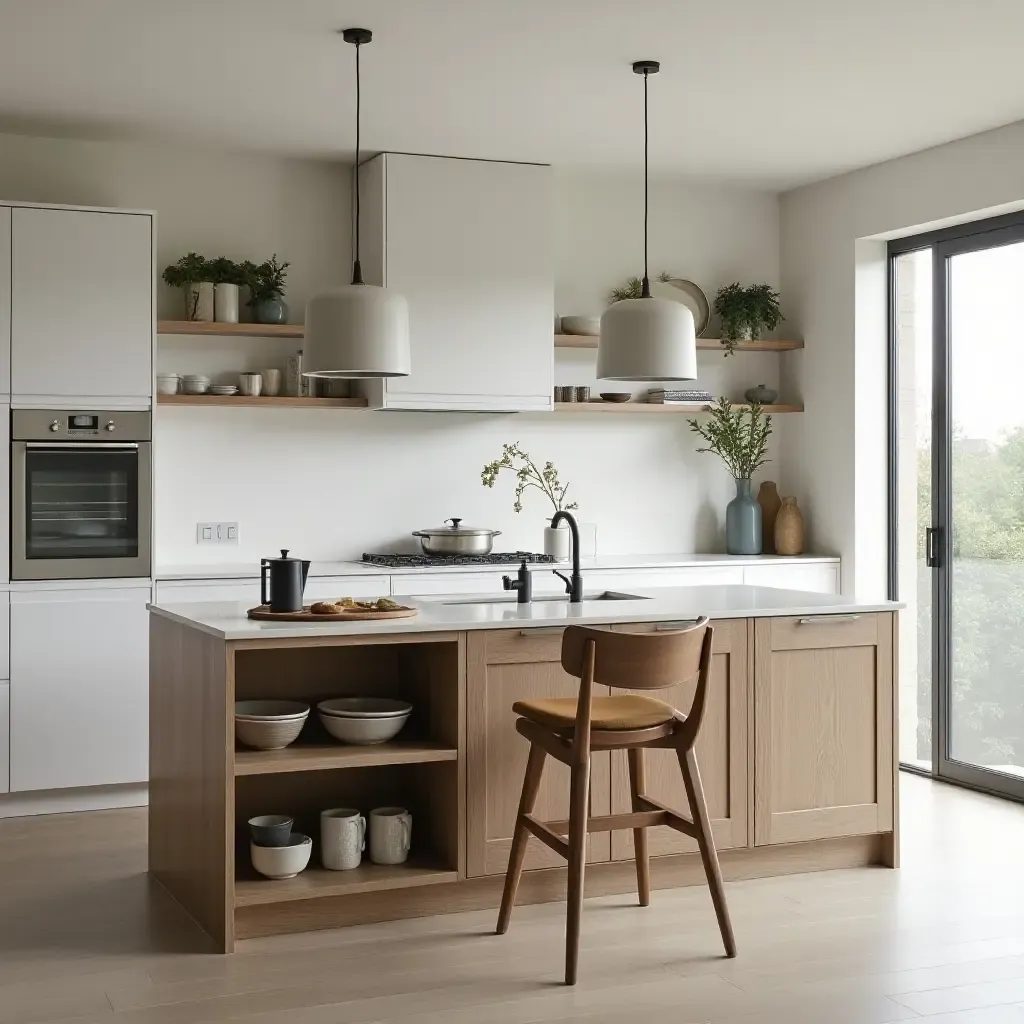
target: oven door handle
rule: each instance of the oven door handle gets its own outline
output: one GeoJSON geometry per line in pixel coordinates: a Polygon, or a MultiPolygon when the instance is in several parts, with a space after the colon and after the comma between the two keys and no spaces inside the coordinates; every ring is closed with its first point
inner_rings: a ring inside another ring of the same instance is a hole
{"type": "Polygon", "coordinates": [[[36,442],[22,442],[26,450],[33,450],[38,451],[43,450],[58,453],[63,452],[86,451],[95,453],[107,451],[120,452],[139,449],[139,443],[118,443],[112,442],[84,443],[58,443],[36,442]]]}

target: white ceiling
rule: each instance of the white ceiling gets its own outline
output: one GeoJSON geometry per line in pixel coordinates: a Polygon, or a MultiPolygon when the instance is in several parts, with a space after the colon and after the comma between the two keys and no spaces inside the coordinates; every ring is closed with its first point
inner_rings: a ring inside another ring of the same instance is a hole
{"type": "Polygon", "coordinates": [[[353,52],[333,31],[353,24],[371,28],[376,40],[363,51],[365,147],[610,168],[636,164],[641,157],[641,81],[629,71],[633,59],[661,59],[664,71],[651,80],[652,165],[662,172],[734,179],[772,188],[804,183],[1024,118],[1024,3],[1015,0],[112,0],[0,0],[0,129],[36,133],[190,138],[203,142],[305,155],[350,155],[354,142],[353,52]]]}

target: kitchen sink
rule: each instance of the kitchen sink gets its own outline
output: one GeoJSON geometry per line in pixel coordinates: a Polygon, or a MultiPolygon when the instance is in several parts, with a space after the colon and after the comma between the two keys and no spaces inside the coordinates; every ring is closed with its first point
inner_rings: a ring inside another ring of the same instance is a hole
{"type": "MultiPolygon", "coordinates": [[[[498,604],[517,603],[517,594],[511,593],[491,596],[481,595],[440,602],[445,605],[498,604]]],[[[644,596],[612,591],[606,591],[595,593],[584,593],[583,598],[585,602],[596,601],[624,601],[645,600],[650,599],[644,596]]],[[[568,603],[568,595],[561,595],[543,595],[534,597],[531,603],[568,603]]]]}

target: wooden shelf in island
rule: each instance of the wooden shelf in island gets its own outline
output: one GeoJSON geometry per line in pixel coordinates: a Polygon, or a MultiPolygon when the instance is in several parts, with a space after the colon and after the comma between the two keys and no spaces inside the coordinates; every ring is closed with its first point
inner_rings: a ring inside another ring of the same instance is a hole
{"type": "MultiPolygon", "coordinates": [[[[578,403],[555,403],[554,408],[555,413],[567,413],[586,414],[590,413],[643,414],[657,413],[666,414],[690,414],[705,413],[711,411],[711,405],[707,403],[669,403],[665,404],[634,401],[620,403],[606,402],[598,400],[578,403]]],[[[778,404],[761,406],[765,414],[787,413],[801,413],[805,410],[803,404],[778,404]]],[[[752,408],[748,403],[732,403],[733,410],[744,410],[752,408]]]]}
{"type": "MultiPolygon", "coordinates": [[[[734,348],[734,352],[776,352],[800,350],[804,348],[804,341],[767,339],[756,341],[736,341],[734,348]]],[[[569,335],[554,335],[555,348],[597,349],[599,339],[595,336],[569,335]]],[[[697,350],[725,352],[721,339],[697,338],[696,344],[697,350]]]]}
{"type": "Polygon", "coordinates": [[[282,750],[269,751],[243,750],[235,751],[235,776],[270,774],[417,763],[456,761],[458,757],[457,749],[442,743],[425,740],[394,740],[386,743],[369,746],[353,746],[334,743],[304,744],[298,743],[282,750]]]}
{"type": "Polygon", "coordinates": [[[223,322],[161,320],[157,322],[157,334],[172,335],[243,337],[265,337],[283,339],[300,339],[304,337],[304,325],[296,324],[221,323],[223,322]]]}
{"type": "Polygon", "coordinates": [[[365,409],[368,401],[361,398],[319,398],[284,396],[243,396],[197,395],[177,394],[169,395],[159,394],[157,398],[157,404],[164,405],[281,408],[332,408],[365,409]]]}
{"type": "Polygon", "coordinates": [[[234,899],[235,907],[254,906],[333,896],[416,887],[458,881],[458,872],[446,867],[440,859],[429,854],[411,854],[406,863],[398,865],[378,865],[365,860],[359,867],[351,870],[334,871],[312,866],[290,879],[267,879],[257,874],[246,857],[237,860],[234,899]]]}

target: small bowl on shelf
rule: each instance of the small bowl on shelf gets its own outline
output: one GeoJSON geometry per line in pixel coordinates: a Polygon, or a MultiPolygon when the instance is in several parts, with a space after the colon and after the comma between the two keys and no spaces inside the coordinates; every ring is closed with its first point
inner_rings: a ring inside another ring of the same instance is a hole
{"type": "Polygon", "coordinates": [[[600,317],[572,316],[561,316],[561,329],[563,334],[572,335],[597,337],[600,333],[600,317]]]}
{"type": "Polygon", "coordinates": [[[412,705],[407,702],[388,698],[362,697],[344,697],[324,701],[317,705],[320,721],[329,734],[340,741],[354,745],[373,745],[386,742],[398,735],[405,726],[412,712],[412,705]]]}
{"type": "Polygon", "coordinates": [[[600,398],[605,402],[609,403],[622,404],[628,402],[632,397],[631,392],[609,392],[607,393],[600,393],[600,398]]]}
{"type": "Polygon", "coordinates": [[[180,380],[179,374],[158,374],[156,378],[156,386],[158,394],[169,395],[177,394],[179,390],[180,380]]]}
{"type": "Polygon", "coordinates": [[[287,846],[290,840],[294,821],[292,817],[284,815],[262,815],[249,819],[248,824],[251,844],[262,847],[280,847],[287,846]]]}
{"type": "Polygon", "coordinates": [[[274,750],[283,749],[292,743],[300,734],[310,711],[309,705],[297,701],[277,700],[253,700],[235,702],[235,733],[238,741],[249,747],[261,750],[274,750]]]}
{"type": "Polygon", "coordinates": [[[292,878],[305,869],[310,861],[312,850],[312,841],[310,837],[298,832],[291,832],[287,844],[279,846],[261,846],[254,843],[250,843],[250,854],[253,867],[260,874],[271,879],[285,879],[292,878]]]}
{"type": "Polygon", "coordinates": [[[203,375],[185,375],[180,380],[180,387],[182,392],[186,394],[197,395],[205,394],[209,391],[210,383],[210,378],[203,375]]]}

